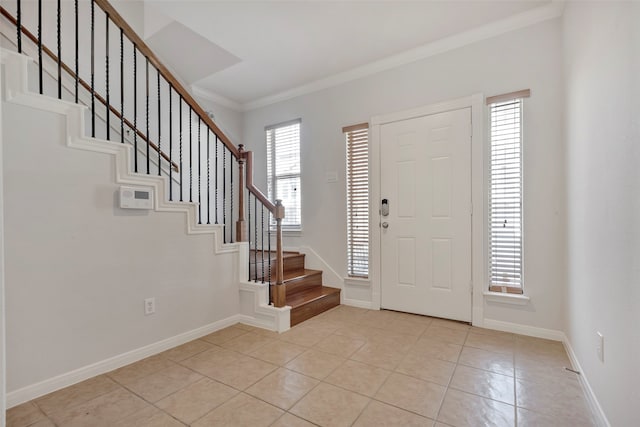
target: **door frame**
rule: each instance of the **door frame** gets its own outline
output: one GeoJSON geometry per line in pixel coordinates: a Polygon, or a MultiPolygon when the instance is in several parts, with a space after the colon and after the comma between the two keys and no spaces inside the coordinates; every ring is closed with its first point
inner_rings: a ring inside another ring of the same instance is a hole
{"type": "Polygon", "coordinates": [[[372,297],[371,309],[379,310],[381,303],[381,236],[382,232],[379,208],[381,180],[381,153],[380,129],[381,125],[464,108],[471,108],[472,139],[471,144],[471,205],[472,211],[471,234],[471,275],[472,279],[471,290],[472,295],[471,316],[473,326],[483,326],[483,288],[485,273],[485,262],[486,254],[484,241],[485,217],[484,203],[485,199],[484,170],[484,94],[479,93],[466,97],[389,114],[371,117],[371,143],[369,152],[370,188],[369,210],[370,218],[370,274],[372,297]]]}

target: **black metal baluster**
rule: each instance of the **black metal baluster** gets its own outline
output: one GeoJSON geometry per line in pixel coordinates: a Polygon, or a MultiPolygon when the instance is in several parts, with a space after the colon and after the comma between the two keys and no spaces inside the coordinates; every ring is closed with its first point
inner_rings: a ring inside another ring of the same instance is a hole
{"type": "Polygon", "coordinates": [[[265,280],[265,276],[264,249],[264,204],[261,204],[261,252],[262,274],[262,281],[264,284],[265,280]]]}
{"type": "Polygon", "coordinates": [[[189,113],[189,202],[193,202],[193,146],[192,117],[192,108],[190,108],[189,113]]]}
{"type": "Polygon", "coordinates": [[[43,95],[43,79],[42,46],[42,0],[38,0],[38,57],[39,65],[38,63],[39,70],[38,68],[39,84],[39,93],[43,95]]]}
{"type": "Polygon", "coordinates": [[[78,0],[74,0],[75,20],[75,78],[74,76],[75,84],[75,103],[78,103],[79,89],[79,9],[78,0]]]}
{"type": "Polygon", "coordinates": [[[180,188],[179,201],[182,202],[183,200],[183,130],[182,107],[182,96],[180,96],[179,101],[179,166],[180,188]]]}
{"type": "Polygon", "coordinates": [[[16,18],[17,22],[16,26],[17,34],[17,41],[18,53],[22,53],[22,19],[21,4],[21,0],[17,0],[17,5],[16,18]]]}
{"type": "Polygon", "coordinates": [[[230,151],[229,161],[230,175],[230,221],[231,223],[229,227],[230,229],[230,242],[234,244],[234,235],[233,231],[234,227],[233,204],[234,199],[233,198],[233,192],[234,174],[233,167],[234,161],[233,163],[234,157],[230,151]]]}
{"type": "Polygon", "coordinates": [[[90,39],[91,41],[91,49],[90,47],[91,55],[91,106],[92,118],[91,122],[92,128],[91,136],[95,138],[95,36],[94,32],[95,22],[95,9],[94,2],[95,1],[91,0],[91,23],[90,27],[91,33],[90,39]]]}
{"type": "Polygon", "coordinates": [[[61,66],[62,62],[61,51],[61,0],[57,0],[57,55],[58,59],[57,64],[57,87],[58,99],[62,99],[62,71],[61,66]]]}
{"type": "Polygon", "coordinates": [[[125,143],[124,136],[124,46],[123,31],[121,27],[120,32],[120,125],[121,143],[125,143]]]}
{"type": "Polygon", "coordinates": [[[248,193],[247,201],[248,209],[248,227],[249,233],[248,237],[249,243],[248,241],[249,253],[248,261],[249,271],[249,275],[248,280],[251,281],[251,193],[248,193]]]}
{"type": "Polygon", "coordinates": [[[207,125],[207,147],[206,151],[207,159],[207,224],[210,224],[210,135],[211,133],[207,125]]]}
{"type": "Polygon", "coordinates": [[[215,138],[215,174],[215,187],[214,204],[215,224],[218,224],[218,137],[216,133],[215,138]]]}
{"type": "Polygon", "coordinates": [[[223,146],[223,189],[222,200],[223,222],[223,242],[225,243],[227,242],[226,237],[226,232],[227,228],[226,221],[226,146],[223,146]]]}
{"type": "Polygon", "coordinates": [[[133,45],[133,67],[134,85],[133,89],[134,105],[133,118],[134,116],[134,127],[133,131],[134,137],[134,172],[137,173],[138,171],[138,137],[137,128],[138,130],[137,121],[137,63],[137,49],[135,44],[131,44],[133,45]]]}
{"type": "MultiPolygon", "coordinates": [[[[158,139],[157,143],[158,159],[158,176],[161,176],[161,127],[162,123],[161,116],[161,96],[160,75],[160,71],[156,68],[157,74],[157,83],[158,105],[158,139]]],[[[169,165],[169,169],[172,167],[169,165]]]]}
{"type": "Polygon", "coordinates": [[[258,234],[257,233],[258,229],[257,212],[257,197],[255,198],[254,209],[255,226],[254,229],[254,263],[256,272],[254,278],[255,276],[255,282],[259,281],[258,280],[257,271],[257,242],[258,242],[257,238],[258,234]]]}
{"type": "Polygon", "coordinates": [[[146,166],[147,174],[150,174],[150,145],[149,122],[149,78],[149,58],[145,56],[146,60],[146,135],[146,166]]]}
{"type": "Polygon", "coordinates": [[[198,139],[198,154],[197,158],[198,164],[198,224],[202,224],[201,219],[201,162],[201,119],[202,118],[198,117],[198,131],[197,135],[198,139]]]}
{"type": "MultiPolygon", "coordinates": [[[[272,263],[271,242],[271,234],[269,229],[267,233],[268,239],[268,255],[269,253],[268,262],[268,272],[269,294],[269,304],[271,304],[272,303],[271,294],[272,263]]],[[[268,221],[268,226],[270,229],[271,219],[271,211],[269,211],[267,217],[268,221]]]]}
{"type": "Polygon", "coordinates": [[[169,83],[169,201],[172,201],[172,190],[173,186],[172,175],[173,168],[172,153],[172,136],[173,130],[172,107],[172,87],[169,83]]]}
{"type": "Polygon", "coordinates": [[[110,140],[110,115],[111,117],[110,108],[110,91],[109,89],[110,79],[109,44],[109,17],[108,13],[105,13],[105,64],[106,72],[105,77],[106,99],[106,140],[110,140]]]}

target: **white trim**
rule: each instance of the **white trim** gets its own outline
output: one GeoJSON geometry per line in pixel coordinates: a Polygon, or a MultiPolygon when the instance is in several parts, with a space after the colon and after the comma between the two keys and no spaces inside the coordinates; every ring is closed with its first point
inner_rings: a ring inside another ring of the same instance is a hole
{"type": "Polygon", "coordinates": [[[592,413],[595,416],[597,425],[603,427],[612,427],[608,420],[605,413],[602,408],[580,364],[568,338],[564,333],[563,343],[572,365],[572,368],[580,373],[578,377],[581,384],[588,403],[592,413]]]}
{"type": "Polygon", "coordinates": [[[218,94],[208,89],[205,89],[199,86],[191,85],[191,90],[194,96],[217,104],[237,112],[245,111],[240,103],[237,102],[218,94]]]}
{"type": "MultiPolygon", "coordinates": [[[[485,190],[484,185],[484,163],[483,159],[484,147],[484,98],[483,94],[479,93],[471,96],[371,118],[371,147],[369,155],[370,165],[370,254],[371,264],[379,267],[370,269],[370,278],[372,285],[372,309],[380,309],[381,291],[381,240],[380,217],[378,207],[378,202],[381,198],[380,189],[380,125],[438,113],[466,108],[471,108],[472,133],[471,138],[471,202],[473,206],[483,206],[485,190]]],[[[472,272],[473,292],[470,317],[474,326],[483,326],[483,306],[484,302],[482,296],[485,273],[485,264],[484,231],[485,215],[483,209],[474,209],[472,217],[471,260],[472,272]]]]}
{"type": "Polygon", "coordinates": [[[479,208],[483,207],[486,199],[484,155],[486,149],[484,136],[485,120],[484,94],[479,93],[472,96],[472,151],[471,155],[472,205],[472,325],[481,327],[484,323],[484,302],[481,294],[484,288],[484,279],[487,267],[485,238],[486,222],[486,211],[479,208]]]}
{"type": "Polygon", "coordinates": [[[380,125],[375,123],[373,117],[370,121],[370,135],[369,168],[370,174],[369,179],[370,191],[369,195],[370,199],[369,213],[370,241],[369,253],[370,255],[369,266],[369,277],[372,286],[371,293],[371,308],[379,311],[381,300],[380,268],[374,268],[375,265],[379,266],[381,259],[381,244],[380,215],[378,203],[381,199],[380,190],[380,125]]]}
{"type": "Polygon", "coordinates": [[[564,331],[543,328],[525,325],[490,319],[484,319],[484,328],[507,332],[539,338],[542,338],[557,341],[563,341],[565,337],[564,331]]]}
{"type": "Polygon", "coordinates": [[[239,285],[240,293],[240,306],[241,314],[239,315],[243,322],[251,325],[278,332],[284,332],[290,329],[290,315],[291,307],[289,306],[278,308],[268,304],[268,284],[264,283],[258,283],[242,280],[239,285]]]}
{"type": "Polygon", "coordinates": [[[483,293],[485,301],[492,303],[504,304],[515,305],[527,305],[530,301],[530,297],[526,295],[520,294],[515,294],[495,292],[485,291],[483,293]]]}
{"type": "Polygon", "coordinates": [[[237,314],[229,317],[175,336],[92,364],[22,388],[7,394],[7,404],[9,408],[16,406],[20,404],[52,392],[127,365],[185,343],[204,336],[244,320],[241,315],[237,314]]]}
{"type": "MultiPolygon", "coordinates": [[[[419,107],[383,115],[375,116],[371,117],[371,123],[372,127],[395,122],[436,114],[444,112],[457,110],[465,108],[473,107],[473,97],[470,96],[441,102],[419,107]]],[[[483,98],[482,94],[477,96],[483,98]]]]}
{"type": "Polygon", "coordinates": [[[397,54],[339,73],[275,94],[249,101],[241,105],[244,112],[259,108],[355,80],[414,62],[519,29],[561,16],[564,9],[564,1],[553,1],[542,6],[458,34],[435,41],[413,49],[397,54]]]}
{"type": "Polygon", "coordinates": [[[308,246],[299,246],[298,252],[305,254],[305,268],[321,270],[323,271],[323,284],[328,283],[330,287],[344,289],[344,282],[342,276],[335,271],[315,250],[308,246]]]}
{"type": "Polygon", "coordinates": [[[255,326],[279,332],[284,332],[290,328],[290,313],[291,307],[287,306],[280,308],[276,308],[268,303],[268,284],[251,282],[249,279],[249,242],[239,242],[238,268],[240,307],[239,311],[243,322],[255,326]]]}
{"type": "Polygon", "coordinates": [[[351,299],[344,298],[342,302],[343,305],[366,309],[374,309],[371,302],[367,301],[351,299]]]}

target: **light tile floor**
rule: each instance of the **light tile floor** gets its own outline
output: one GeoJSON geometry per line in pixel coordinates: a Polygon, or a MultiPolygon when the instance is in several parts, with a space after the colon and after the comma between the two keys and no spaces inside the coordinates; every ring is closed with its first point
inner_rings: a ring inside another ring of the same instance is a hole
{"type": "Polygon", "coordinates": [[[153,427],[196,426],[392,426],[590,426],[594,423],[576,375],[564,369],[570,362],[561,343],[472,327],[455,322],[388,311],[373,311],[340,306],[281,334],[238,324],[109,373],[58,391],[11,409],[7,412],[7,426],[12,427],[80,426],[84,427],[117,426],[153,427]]]}

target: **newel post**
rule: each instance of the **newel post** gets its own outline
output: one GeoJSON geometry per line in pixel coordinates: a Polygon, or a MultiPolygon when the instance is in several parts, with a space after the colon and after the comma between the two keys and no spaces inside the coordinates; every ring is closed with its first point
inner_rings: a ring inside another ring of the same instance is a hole
{"type": "Polygon", "coordinates": [[[244,168],[245,170],[246,157],[243,144],[239,144],[238,151],[239,151],[238,162],[239,183],[238,188],[238,211],[239,209],[238,218],[236,225],[236,242],[242,242],[247,241],[247,230],[245,220],[244,198],[245,176],[244,168]]]}
{"type": "Polygon", "coordinates": [[[282,235],[282,220],[285,216],[285,210],[281,200],[279,198],[275,203],[276,207],[274,215],[276,222],[276,266],[275,285],[273,297],[273,300],[275,307],[284,307],[286,304],[286,296],[285,287],[283,283],[283,258],[282,235]]]}

